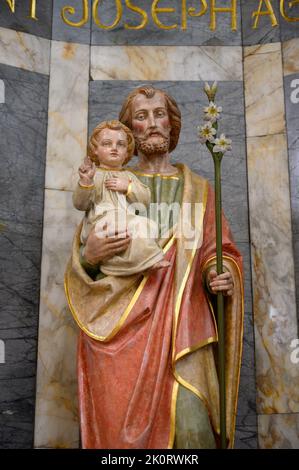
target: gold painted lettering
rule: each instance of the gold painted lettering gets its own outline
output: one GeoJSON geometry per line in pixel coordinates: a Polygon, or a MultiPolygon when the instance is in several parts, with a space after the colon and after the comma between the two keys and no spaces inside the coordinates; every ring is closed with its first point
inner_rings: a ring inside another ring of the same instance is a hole
{"type": "Polygon", "coordinates": [[[8,5],[12,13],[15,13],[15,0],[6,0],[6,2],[8,5]]]}
{"type": "MultiPolygon", "coordinates": [[[[289,17],[286,12],[285,9],[285,0],[280,0],[280,11],[282,16],[286,21],[291,22],[295,22],[299,21],[299,17],[289,17]]],[[[299,0],[294,0],[289,2],[289,8],[292,8],[294,5],[299,4],[299,0]]]]}
{"type": "Polygon", "coordinates": [[[161,29],[170,30],[175,29],[179,26],[176,24],[170,25],[166,25],[162,23],[159,19],[157,15],[159,13],[171,13],[175,12],[175,8],[161,8],[157,6],[160,0],[154,0],[152,4],[152,6],[151,10],[153,19],[156,25],[161,29]]]}
{"type": "Polygon", "coordinates": [[[273,27],[278,25],[278,24],[271,2],[271,0],[260,0],[259,6],[257,11],[253,12],[252,17],[253,19],[255,16],[254,26],[253,24],[253,29],[257,29],[259,18],[261,16],[269,15],[271,19],[271,23],[273,27]],[[262,10],[263,2],[267,8],[267,10],[262,10]]]}
{"type": "MultiPolygon", "coordinates": [[[[36,20],[38,19],[36,16],[36,0],[31,0],[30,13],[29,18],[36,20]]],[[[12,13],[15,13],[15,0],[6,0],[6,2],[8,5],[12,13]]]]}
{"type": "Polygon", "coordinates": [[[187,28],[187,14],[192,17],[199,17],[203,16],[206,12],[208,8],[206,0],[200,0],[202,5],[202,7],[200,11],[196,13],[196,9],[193,7],[189,7],[191,8],[187,9],[187,0],[182,0],[182,30],[186,30],[187,28]]]}
{"type": "Polygon", "coordinates": [[[217,12],[221,13],[231,13],[231,30],[236,32],[237,28],[237,0],[231,0],[231,7],[216,7],[216,0],[211,0],[211,15],[210,28],[213,32],[216,28],[216,14],[217,12]]]}
{"type": "Polygon", "coordinates": [[[141,15],[143,19],[141,23],[139,25],[135,26],[131,26],[127,24],[125,24],[125,28],[127,29],[136,30],[144,29],[145,27],[148,23],[148,17],[146,11],[142,10],[141,8],[136,6],[131,3],[131,0],[126,0],[126,6],[131,10],[141,15]]]}
{"type": "Polygon", "coordinates": [[[117,26],[120,21],[122,17],[122,5],[121,0],[115,0],[116,8],[116,17],[114,21],[111,25],[104,25],[101,21],[99,17],[98,10],[98,5],[100,0],[95,0],[92,7],[93,17],[94,21],[99,28],[106,30],[110,30],[117,26]]]}
{"type": "Polygon", "coordinates": [[[89,18],[89,9],[88,0],[83,0],[82,3],[82,8],[83,12],[82,19],[78,22],[73,22],[66,17],[64,13],[68,13],[73,16],[76,12],[75,8],[71,6],[67,6],[63,7],[61,11],[61,15],[62,19],[67,25],[75,27],[80,27],[87,23],[87,22],[89,18]]]}
{"type": "Polygon", "coordinates": [[[36,0],[31,0],[31,5],[29,18],[36,20],[38,20],[38,18],[36,16],[36,0]]]}

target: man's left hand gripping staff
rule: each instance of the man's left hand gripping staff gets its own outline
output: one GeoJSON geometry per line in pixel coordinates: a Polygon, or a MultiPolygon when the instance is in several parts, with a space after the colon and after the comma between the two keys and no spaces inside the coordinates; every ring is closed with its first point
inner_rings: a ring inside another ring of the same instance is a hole
{"type": "Polygon", "coordinates": [[[234,285],[233,281],[232,274],[228,271],[219,275],[217,275],[217,273],[215,269],[211,269],[207,274],[207,285],[211,293],[216,294],[221,291],[225,296],[232,296],[234,292],[234,285]]]}

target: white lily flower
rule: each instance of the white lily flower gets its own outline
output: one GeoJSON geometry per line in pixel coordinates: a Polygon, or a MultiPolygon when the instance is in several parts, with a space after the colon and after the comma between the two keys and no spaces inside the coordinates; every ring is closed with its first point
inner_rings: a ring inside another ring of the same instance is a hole
{"type": "Polygon", "coordinates": [[[221,134],[220,137],[215,139],[214,142],[213,152],[217,153],[219,152],[224,153],[232,149],[231,144],[232,143],[231,139],[226,138],[225,134],[221,134]]]}
{"type": "Polygon", "coordinates": [[[204,108],[205,116],[205,120],[207,120],[211,122],[212,123],[216,122],[219,118],[222,111],[222,107],[219,106],[219,108],[212,100],[209,104],[209,106],[204,108]]]}
{"type": "Polygon", "coordinates": [[[204,89],[205,92],[208,93],[211,91],[211,87],[210,87],[209,83],[205,82],[204,89]]]}
{"type": "Polygon", "coordinates": [[[209,99],[209,101],[213,101],[217,92],[217,82],[215,81],[211,87],[206,81],[204,88],[204,90],[209,99]]]}
{"type": "Polygon", "coordinates": [[[211,122],[209,122],[204,125],[200,127],[199,128],[199,139],[202,144],[206,143],[208,141],[212,143],[214,142],[214,136],[216,133],[216,129],[213,128],[211,122]]]}

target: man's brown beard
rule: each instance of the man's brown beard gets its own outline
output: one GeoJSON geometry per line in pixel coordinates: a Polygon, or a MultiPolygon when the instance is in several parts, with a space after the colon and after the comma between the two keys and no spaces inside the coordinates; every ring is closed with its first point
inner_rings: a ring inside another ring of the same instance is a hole
{"type": "Polygon", "coordinates": [[[163,154],[168,152],[170,139],[166,137],[161,137],[160,142],[158,143],[150,143],[145,139],[141,139],[135,138],[136,146],[137,150],[139,150],[145,155],[163,154]]]}

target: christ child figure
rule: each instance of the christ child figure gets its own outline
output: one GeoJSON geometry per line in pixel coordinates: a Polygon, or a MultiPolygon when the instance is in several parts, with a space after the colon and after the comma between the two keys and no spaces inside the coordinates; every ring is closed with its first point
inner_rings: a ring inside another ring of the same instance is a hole
{"type": "Polygon", "coordinates": [[[151,202],[151,193],[149,188],[138,180],[134,174],[123,167],[133,156],[135,144],[131,130],[117,120],[101,122],[93,131],[88,144],[88,154],[83,163],[79,168],[79,180],[73,195],[73,202],[76,209],[85,211],[80,238],[83,246],[83,255],[86,242],[91,231],[95,230],[96,236],[100,238],[118,236],[125,236],[129,233],[131,240],[129,247],[111,258],[101,262],[100,269],[103,274],[117,276],[127,276],[139,273],[149,272],[169,266],[169,262],[165,260],[163,252],[157,241],[158,235],[158,228],[156,223],[147,217],[136,214],[136,206],[145,208],[142,212],[146,214],[146,208],[151,202]]]}

